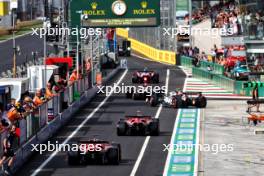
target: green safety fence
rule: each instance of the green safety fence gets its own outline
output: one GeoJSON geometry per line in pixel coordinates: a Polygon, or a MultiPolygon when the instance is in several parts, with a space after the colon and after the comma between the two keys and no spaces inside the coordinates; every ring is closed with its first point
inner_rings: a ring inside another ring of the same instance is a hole
{"type": "Polygon", "coordinates": [[[193,58],[191,58],[186,56],[182,56],[180,57],[181,63],[181,65],[187,67],[191,68],[193,66],[192,63],[193,58]]]}
{"type": "Polygon", "coordinates": [[[207,70],[207,67],[210,66],[213,70],[212,72],[216,74],[220,74],[223,75],[224,73],[224,66],[221,65],[216,63],[204,61],[200,61],[200,67],[203,69],[207,70]]]}
{"type": "Polygon", "coordinates": [[[235,88],[235,83],[236,81],[226,77],[226,76],[215,74],[212,75],[212,80],[211,82],[219,87],[223,88],[229,91],[234,92],[235,88]]]}
{"type": "Polygon", "coordinates": [[[193,66],[192,71],[193,76],[198,78],[204,81],[211,81],[212,79],[212,73],[206,70],[201,69],[196,67],[194,67],[193,66]]]}
{"type": "MultiPolygon", "coordinates": [[[[216,74],[220,74],[223,75],[224,73],[224,66],[221,65],[216,63],[204,61],[200,61],[200,68],[205,69],[203,70],[207,70],[208,66],[209,66],[213,69],[212,72],[216,74]]],[[[181,65],[187,67],[193,67],[192,62],[193,58],[186,56],[181,56],[181,65]]]]}

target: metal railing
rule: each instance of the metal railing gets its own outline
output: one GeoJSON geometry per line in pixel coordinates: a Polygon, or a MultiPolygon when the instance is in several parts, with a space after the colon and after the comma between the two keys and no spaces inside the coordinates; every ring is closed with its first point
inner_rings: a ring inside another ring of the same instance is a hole
{"type": "MultiPolygon", "coordinates": [[[[90,74],[86,74],[82,79],[76,81],[57,94],[48,101],[44,103],[40,106],[35,109],[31,112],[23,119],[16,122],[17,126],[18,126],[20,131],[20,135],[15,142],[14,145],[15,150],[24,144],[31,138],[38,133],[41,129],[45,127],[50,123],[57,118],[60,118],[60,114],[67,108],[72,105],[75,101],[79,99],[81,94],[83,93],[91,87],[90,74]]],[[[4,139],[8,132],[6,128],[0,135],[0,139],[4,139]]],[[[2,145],[0,145],[0,153],[4,152],[3,151],[2,145]]]]}

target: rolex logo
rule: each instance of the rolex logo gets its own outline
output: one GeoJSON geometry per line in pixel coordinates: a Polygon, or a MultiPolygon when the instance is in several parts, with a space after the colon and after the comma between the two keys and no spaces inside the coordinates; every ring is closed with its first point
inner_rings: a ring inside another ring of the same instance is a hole
{"type": "Polygon", "coordinates": [[[97,9],[98,4],[96,2],[92,2],[91,5],[92,9],[95,10],[97,9]]]}
{"type": "Polygon", "coordinates": [[[143,9],[147,8],[148,3],[146,1],[142,1],[141,4],[141,5],[143,9]]]}

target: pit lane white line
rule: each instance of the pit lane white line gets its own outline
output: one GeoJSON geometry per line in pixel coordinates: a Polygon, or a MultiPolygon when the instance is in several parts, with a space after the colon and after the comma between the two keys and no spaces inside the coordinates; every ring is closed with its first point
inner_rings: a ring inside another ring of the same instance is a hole
{"type": "MultiPolygon", "coordinates": [[[[141,161],[143,157],[149,142],[150,138],[150,136],[148,136],[146,137],[140,152],[135,164],[130,174],[130,176],[135,176],[141,161]]],[[[166,87],[166,95],[168,91],[169,78],[170,76],[170,71],[171,70],[167,69],[166,81],[165,85],[166,87]]],[[[156,113],[155,118],[158,119],[162,109],[162,105],[160,105],[156,113]]]]}
{"type": "MultiPolygon", "coordinates": [[[[86,124],[89,119],[93,117],[96,112],[102,107],[113,93],[113,90],[112,90],[109,95],[110,96],[105,97],[105,99],[92,111],[78,127],[63,141],[62,145],[67,144],[70,139],[75,136],[80,129],[86,124]]],[[[37,169],[31,174],[31,176],[35,176],[51,161],[58,153],[58,151],[54,151],[37,169]]],[[[124,78],[128,71],[127,68],[125,71],[119,79],[116,85],[114,86],[118,86],[124,78]]]]}

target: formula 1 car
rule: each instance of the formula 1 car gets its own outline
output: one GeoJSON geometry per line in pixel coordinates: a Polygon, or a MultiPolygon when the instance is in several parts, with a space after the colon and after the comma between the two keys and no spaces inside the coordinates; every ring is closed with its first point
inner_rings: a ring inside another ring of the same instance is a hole
{"type": "Polygon", "coordinates": [[[140,89],[140,87],[142,91],[138,91],[135,89],[127,90],[126,94],[126,98],[130,98],[134,100],[145,100],[149,97],[151,92],[149,91],[151,91],[150,88],[152,87],[139,86],[135,88],[140,89]]]}
{"type": "Polygon", "coordinates": [[[110,164],[117,165],[120,163],[121,159],[121,145],[116,143],[95,139],[89,139],[91,140],[86,140],[78,141],[77,146],[78,144],[78,151],[72,151],[68,152],[68,164],[71,165],[88,164],[86,163],[110,164]]]}
{"type": "Polygon", "coordinates": [[[248,80],[249,78],[250,71],[247,66],[248,65],[242,65],[238,66],[233,68],[235,69],[231,70],[231,78],[233,78],[237,80],[248,80]]]}
{"type": "Polygon", "coordinates": [[[143,71],[137,71],[133,73],[132,79],[132,83],[154,83],[158,84],[159,82],[159,74],[153,71],[147,71],[146,69],[143,71]]]}
{"type": "Polygon", "coordinates": [[[125,116],[125,118],[120,119],[117,125],[117,134],[118,136],[129,135],[145,135],[158,136],[159,134],[159,119],[152,118],[151,116],[135,115],[133,116],[125,116]]]}
{"type": "Polygon", "coordinates": [[[148,100],[149,104],[152,106],[157,106],[158,104],[162,104],[163,106],[175,108],[187,108],[192,107],[201,108],[205,108],[207,104],[207,100],[206,97],[203,96],[202,93],[190,92],[184,93],[173,91],[166,95],[161,93],[159,94],[153,94],[148,100]],[[199,94],[196,97],[194,96],[195,94],[199,94]],[[194,97],[190,97],[190,96],[193,96],[194,97]]]}

